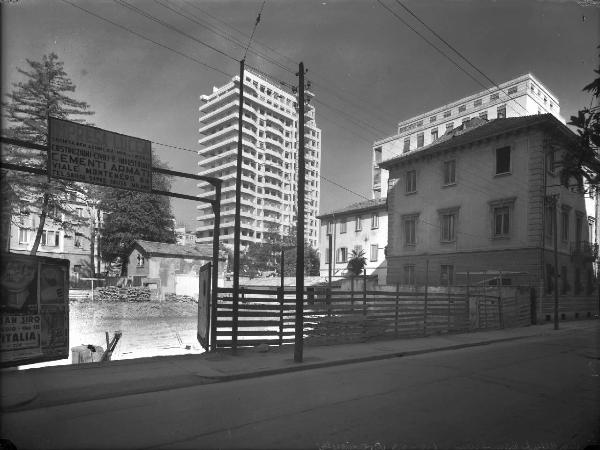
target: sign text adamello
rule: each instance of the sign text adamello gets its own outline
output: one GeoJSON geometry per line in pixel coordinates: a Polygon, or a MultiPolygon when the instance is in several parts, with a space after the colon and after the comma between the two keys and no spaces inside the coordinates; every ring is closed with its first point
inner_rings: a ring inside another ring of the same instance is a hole
{"type": "Polygon", "coordinates": [[[50,118],[50,139],[49,164],[51,177],[102,185],[118,188],[149,192],[152,188],[152,168],[151,145],[150,141],[111,132],[94,127],[54,118],[50,118]]]}

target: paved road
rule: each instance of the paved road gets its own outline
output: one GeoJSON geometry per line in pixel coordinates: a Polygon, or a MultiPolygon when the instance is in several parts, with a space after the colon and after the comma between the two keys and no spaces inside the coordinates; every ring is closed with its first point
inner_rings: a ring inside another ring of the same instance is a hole
{"type": "Polygon", "coordinates": [[[582,448],[593,439],[599,439],[600,407],[600,348],[596,323],[586,329],[500,344],[300,372],[52,407],[6,414],[2,418],[2,435],[13,440],[19,450],[27,448],[161,448],[360,448],[380,442],[380,448],[484,448],[533,449],[582,448]]]}

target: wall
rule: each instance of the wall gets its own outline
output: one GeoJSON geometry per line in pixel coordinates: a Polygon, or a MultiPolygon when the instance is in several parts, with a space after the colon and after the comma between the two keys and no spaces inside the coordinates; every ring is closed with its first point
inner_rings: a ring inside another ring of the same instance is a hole
{"type": "Polygon", "coordinates": [[[360,212],[349,212],[323,218],[320,222],[320,237],[319,241],[320,263],[320,274],[323,278],[329,275],[329,264],[326,263],[329,244],[327,233],[327,226],[330,220],[333,221],[333,257],[332,276],[339,276],[345,274],[347,262],[338,261],[338,249],[343,247],[347,248],[348,260],[355,246],[360,245],[364,251],[367,262],[366,270],[368,275],[377,274],[380,278],[380,283],[384,283],[387,272],[387,264],[385,256],[385,248],[387,244],[388,228],[387,212],[384,207],[360,212]],[[372,261],[370,257],[371,249],[370,245],[378,245],[377,260],[372,261]],[[371,228],[371,216],[375,211],[378,215],[378,228],[371,228]],[[362,226],[360,231],[356,231],[355,220],[357,216],[361,217],[362,226]],[[340,226],[342,222],[346,222],[346,233],[340,233],[340,226]]]}
{"type": "MultiPolygon", "coordinates": [[[[565,207],[570,211],[569,228],[575,228],[575,211],[585,212],[584,196],[559,186],[557,175],[548,174],[544,167],[545,157],[544,153],[548,148],[548,137],[540,131],[533,130],[490,139],[458,150],[451,150],[406,162],[392,169],[391,176],[397,181],[388,197],[389,224],[388,253],[388,283],[403,282],[403,265],[414,264],[418,283],[424,283],[424,263],[429,258],[430,265],[453,264],[455,272],[482,270],[524,271],[530,274],[529,282],[538,283],[544,274],[541,250],[545,225],[544,194],[560,193],[559,208],[565,207]],[[492,201],[510,200],[510,234],[501,238],[493,236],[492,201]],[[458,211],[455,241],[442,243],[440,210],[454,208],[458,211]],[[509,174],[495,175],[495,150],[505,146],[511,147],[511,170],[509,174]],[[406,245],[403,227],[403,215],[418,214],[415,246],[406,245]],[[456,184],[449,186],[443,186],[443,162],[452,159],[456,160],[456,184]],[[417,192],[406,193],[406,173],[410,170],[417,170],[417,192]]],[[[559,257],[572,268],[571,255],[572,240],[568,238],[559,245],[559,257]]],[[[439,266],[432,273],[434,284],[439,282],[439,266]]],[[[587,225],[581,231],[582,240],[587,240],[587,225]]],[[[546,239],[546,248],[552,249],[552,239],[546,239]]]]}

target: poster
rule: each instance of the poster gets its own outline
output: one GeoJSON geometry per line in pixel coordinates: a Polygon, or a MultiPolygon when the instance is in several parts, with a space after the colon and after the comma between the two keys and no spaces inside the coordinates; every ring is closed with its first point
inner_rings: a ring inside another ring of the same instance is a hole
{"type": "Polygon", "coordinates": [[[69,260],[7,253],[3,253],[0,262],[0,363],[2,367],[68,358],[69,354],[68,335],[68,286],[69,260]]]}

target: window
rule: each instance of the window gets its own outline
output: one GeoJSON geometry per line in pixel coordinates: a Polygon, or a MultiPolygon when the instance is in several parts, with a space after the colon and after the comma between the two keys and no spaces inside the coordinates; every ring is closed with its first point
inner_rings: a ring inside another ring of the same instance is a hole
{"type": "Polygon", "coordinates": [[[496,149],[496,174],[510,173],[511,167],[511,149],[509,146],[496,149]]]}
{"type": "Polygon", "coordinates": [[[569,212],[565,210],[564,209],[561,213],[561,239],[563,242],[567,242],[569,238],[569,212]]]}
{"type": "Polygon", "coordinates": [[[78,207],[77,209],[76,207],[76,215],[79,217],[83,217],[83,208],[78,207]]]}
{"type": "Polygon", "coordinates": [[[337,252],[337,262],[339,263],[343,263],[347,262],[347,248],[343,247],[341,248],[339,248],[337,252]]]}
{"type": "Polygon", "coordinates": [[[440,241],[445,242],[452,242],[456,240],[455,231],[457,212],[448,212],[440,215],[441,231],[440,241]]]}
{"type": "Polygon", "coordinates": [[[405,138],[404,141],[403,152],[408,152],[410,149],[410,138],[405,138]]]}
{"type": "Polygon", "coordinates": [[[362,217],[360,216],[356,216],[355,221],[355,231],[361,231],[362,229],[362,217]]]}
{"type": "Polygon", "coordinates": [[[488,118],[488,114],[487,111],[486,111],[479,113],[479,118],[485,120],[489,119],[488,118]]]}
{"type": "Polygon", "coordinates": [[[506,118],[506,105],[502,105],[497,107],[497,118],[506,118]]]}
{"type": "Polygon", "coordinates": [[[424,134],[425,133],[421,132],[417,134],[417,148],[419,148],[423,146],[424,144],[424,134]]]}
{"type": "Polygon", "coordinates": [[[508,89],[508,95],[511,95],[516,93],[517,91],[517,86],[514,86],[508,89]]]}
{"type": "Polygon", "coordinates": [[[456,160],[452,160],[444,162],[444,185],[450,185],[455,184],[456,180],[455,179],[456,160]]]}
{"type": "Polygon", "coordinates": [[[437,116],[433,116],[431,117],[430,118],[430,123],[432,123],[436,121],[437,120],[437,116]]]}
{"type": "Polygon", "coordinates": [[[431,140],[434,141],[438,138],[438,130],[439,129],[435,128],[431,130],[431,140]]]}
{"type": "Polygon", "coordinates": [[[413,286],[415,283],[415,265],[410,264],[412,265],[404,265],[403,270],[404,274],[404,278],[403,281],[405,285],[413,286]]]}
{"type": "Polygon", "coordinates": [[[545,231],[546,239],[551,239],[554,235],[554,226],[555,218],[554,209],[552,205],[548,204],[545,209],[545,231]]]}
{"type": "Polygon", "coordinates": [[[25,228],[19,228],[19,243],[25,243],[25,244],[29,242],[29,230],[25,228]]]}
{"type": "Polygon", "coordinates": [[[327,234],[333,234],[333,221],[331,220],[329,220],[327,224],[327,234]]]}
{"type": "Polygon", "coordinates": [[[454,125],[453,122],[451,122],[446,124],[446,132],[447,132],[453,129],[454,125]]]}
{"type": "Polygon", "coordinates": [[[452,265],[441,265],[440,270],[440,284],[443,286],[449,286],[453,284],[454,266],[452,265]]]}
{"type": "Polygon", "coordinates": [[[499,93],[495,93],[490,95],[490,101],[498,100],[499,98],[499,93]]]}
{"type": "Polygon", "coordinates": [[[378,213],[376,212],[371,214],[371,228],[374,229],[378,228],[378,213]]]}
{"type": "Polygon", "coordinates": [[[565,294],[570,291],[570,286],[568,282],[567,267],[565,266],[561,266],[561,272],[560,276],[561,280],[561,294],[565,294]]]}
{"type": "MultiPolygon", "coordinates": [[[[556,151],[554,150],[550,150],[547,154],[547,172],[550,174],[554,174],[555,165],[556,151]]],[[[539,111],[538,114],[540,113],[539,111]]]]}
{"type": "Polygon", "coordinates": [[[382,160],[382,148],[380,147],[374,149],[374,157],[375,163],[380,163],[382,160]]]}
{"type": "Polygon", "coordinates": [[[464,117],[461,121],[462,126],[463,125],[468,122],[469,122],[470,119],[467,116],[465,119],[464,117]]]}
{"type": "Polygon", "coordinates": [[[466,111],[466,105],[461,105],[460,107],[459,105],[458,111],[459,113],[462,112],[466,111]]]}
{"type": "Polygon", "coordinates": [[[446,118],[451,116],[451,111],[446,111],[445,113],[444,111],[443,117],[446,118]]]}
{"type": "Polygon", "coordinates": [[[575,294],[579,294],[582,292],[583,288],[581,280],[581,271],[579,268],[575,268],[574,279],[574,292],[575,294]]]}
{"type": "Polygon", "coordinates": [[[416,192],[416,170],[406,171],[406,193],[412,193],[416,192]]]}
{"type": "Polygon", "coordinates": [[[371,244],[370,247],[370,260],[373,261],[377,261],[378,259],[378,245],[376,244],[371,244]]]}
{"type": "Polygon", "coordinates": [[[482,105],[482,99],[478,99],[474,101],[474,107],[477,107],[482,105]]]}
{"type": "Polygon", "coordinates": [[[412,246],[416,245],[416,228],[417,216],[413,215],[411,216],[405,216],[403,219],[404,243],[405,246],[412,246]]]}
{"type": "Polygon", "coordinates": [[[59,233],[55,231],[48,231],[44,230],[42,234],[41,241],[41,246],[55,247],[59,246],[59,233]]]}
{"type": "Polygon", "coordinates": [[[136,266],[139,267],[144,267],[144,262],[145,264],[144,257],[140,254],[138,254],[136,260],[137,258],[137,262],[136,266]]]}
{"type": "Polygon", "coordinates": [[[505,206],[503,207],[498,207],[494,208],[493,214],[494,218],[494,237],[505,237],[509,235],[510,229],[510,209],[505,206]]]}
{"type": "Polygon", "coordinates": [[[340,234],[346,233],[346,225],[347,225],[345,220],[341,220],[343,221],[340,221],[340,234]]]}

